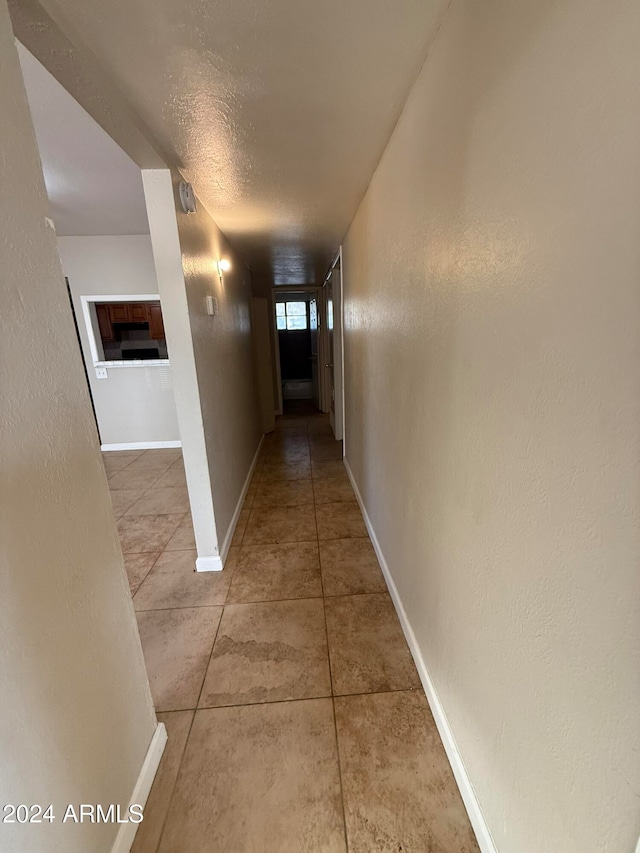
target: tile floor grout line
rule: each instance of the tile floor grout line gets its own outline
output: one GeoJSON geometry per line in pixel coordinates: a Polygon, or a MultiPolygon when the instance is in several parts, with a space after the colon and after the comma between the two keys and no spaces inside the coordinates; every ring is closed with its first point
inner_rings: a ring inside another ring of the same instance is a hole
{"type": "MultiPolygon", "coordinates": [[[[216,641],[221,627],[226,605],[226,600],[229,588],[227,588],[224,596],[225,600],[222,605],[222,610],[216,631],[206,667],[204,670],[204,675],[203,679],[196,703],[196,711],[199,705],[207,675],[212,659],[216,641]]],[[[233,575],[233,570],[230,574],[233,575]]],[[[231,577],[229,584],[231,583],[231,577]]]]}
{"type": "MultiPolygon", "coordinates": [[[[359,539],[360,540],[364,539],[370,541],[368,535],[363,536],[348,536],[322,537],[317,540],[313,539],[277,540],[272,540],[261,542],[251,542],[243,543],[243,547],[256,547],[274,545],[301,544],[307,542],[328,542],[359,539]]],[[[328,506],[328,504],[320,504],[320,506],[328,506]]],[[[307,504],[306,506],[311,506],[307,504]]]]}
{"type": "Polygon", "coordinates": [[[347,826],[346,813],[346,807],[345,800],[341,758],[336,716],[335,701],[335,696],[332,695],[331,699],[334,727],[334,732],[338,770],[343,821],[345,845],[347,853],[350,849],[347,826]]]}
{"type": "MultiPolygon", "coordinates": [[[[148,450],[144,450],[137,456],[130,460],[132,461],[126,463],[123,467],[111,475],[112,478],[115,474],[119,473],[129,466],[135,461],[143,456],[148,450]]],[[[101,455],[103,455],[111,451],[101,451],[101,455]]],[[[107,481],[111,477],[107,474],[107,481]]],[[[104,465],[104,458],[103,463],[104,465]]],[[[106,474],[106,467],[105,472],[106,474]]]]}
{"type": "Polygon", "coordinates": [[[218,603],[218,604],[181,605],[174,605],[166,607],[155,607],[134,609],[135,613],[141,613],[164,612],[176,610],[190,610],[194,609],[223,608],[227,605],[218,603]]]}
{"type": "Polygon", "coordinates": [[[346,819],[346,811],[344,797],[344,791],[340,758],[336,717],[335,708],[333,678],[326,609],[326,600],[324,592],[324,583],[322,575],[322,567],[320,553],[320,542],[318,534],[318,529],[315,496],[314,490],[314,515],[316,526],[316,531],[318,546],[318,553],[323,614],[324,618],[325,633],[331,695],[331,705],[333,721],[334,736],[340,793],[340,800],[343,819],[343,830],[346,850],[349,850],[346,819]]]}
{"type": "MultiPolygon", "coordinates": [[[[136,613],[185,609],[195,609],[213,607],[239,606],[261,604],[269,604],[309,600],[317,600],[321,598],[342,598],[362,596],[380,595],[385,596],[389,595],[388,591],[374,590],[331,594],[321,593],[317,595],[306,594],[302,596],[297,596],[284,598],[256,599],[237,601],[227,599],[224,603],[193,604],[173,605],[165,607],[134,608],[136,613]]],[[[165,552],[171,555],[179,552],[165,552]]],[[[158,557],[156,561],[165,553],[163,552],[158,557]]],[[[136,593],[140,590],[142,582],[136,593]]]]}
{"type": "Polygon", "coordinates": [[[316,696],[268,700],[259,702],[253,702],[237,703],[209,706],[209,705],[185,708],[180,708],[169,710],[157,710],[157,714],[175,713],[191,711],[197,712],[233,708],[238,708],[253,707],[265,705],[283,704],[299,702],[306,702],[321,699],[338,699],[358,697],[363,696],[397,694],[398,693],[423,693],[423,687],[394,688],[388,690],[378,689],[371,691],[362,691],[350,693],[330,694],[323,694],[316,696]]]}
{"type": "MultiPolygon", "coordinates": [[[[195,709],[185,709],[192,710],[192,715],[189,729],[180,758],[168,801],[167,802],[167,807],[164,813],[159,834],[154,853],[157,853],[161,843],[175,789],[186,751],[187,746],[195,719],[195,709]]],[[[182,551],[192,551],[195,549],[178,549],[171,551],[167,551],[166,547],[160,551],[156,560],[136,591],[136,595],[132,596],[134,605],[134,612],[151,612],[142,610],[139,611],[135,609],[135,597],[152,570],[163,555],[167,553],[170,554],[179,553],[182,551]]],[[[182,525],[187,517],[191,517],[190,507],[181,520],[176,530],[182,525]]],[[[158,713],[173,713],[171,712],[160,712],[156,710],[156,719],[158,713]]],[[[173,532],[168,542],[172,538],[176,531],[173,532]]],[[[153,484],[146,490],[148,491],[152,488],[153,484]]],[[[182,458],[182,450],[181,454],[178,461],[182,458]]],[[[178,608],[166,608],[169,609],[180,609],[178,608]]],[[[148,493],[144,491],[143,496],[148,493]]],[[[144,554],[150,552],[140,552],[144,554]]]]}
{"type": "MultiPolygon", "coordinates": [[[[182,709],[182,712],[187,711],[191,711],[192,715],[187,736],[185,740],[183,749],[181,754],[171,791],[163,817],[160,831],[156,845],[153,853],[157,853],[160,847],[166,826],[178,779],[180,773],[195,720],[196,713],[196,709],[182,709]]],[[[158,713],[174,713],[168,712],[156,711],[156,719],[158,713]]]]}
{"type": "MultiPolygon", "coordinates": [[[[143,578],[140,583],[136,589],[135,593],[132,594],[132,600],[134,604],[134,613],[135,611],[135,598],[144,583],[157,563],[164,552],[163,550],[157,555],[156,559],[145,574],[143,578]]],[[[142,552],[145,553],[155,553],[153,552],[142,552]]],[[[123,557],[125,556],[123,553],[123,557]]]]}
{"type": "MultiPolygon", "coordinates": [[[[165,470],[161,470],[158,476],[144,491],[143,489],[143,495],[165,474],[168,469],[163,469],[165,470]]],[[[110,487],[110,491],[116,491],[127,490],[125,489],[114,489],[110,487]]],[[[121,472],[119,471],[112,476],[114,477],[121,472]]],[[[148,470],[152,471],[157,469],[142,469],[144,470],[148,470]]],[[[108,478],[108,483],[109,483],[111,478],[108,478]]],[[[135,461],[137,460],[132,460],[135,461]]],[[[132,464],[134,463],[129,463],[132,464]]]]}
{"type": "MultiPolygon", "coordinates": [[[[166,545],[158,554],[157,558],[147,572],[137,588],[135,593],[132,594],[132,598],[134,605],[134,612],[147,612],[142,610],[137,610],[135,607],[135,599],[142,586],[149,576],[151,572],[155,567],[162,556],[166,553],[172,554],[179,553],[183,551],[193,551],[196,549],[177,549],[167,552],[166,545]]],[[[178,526],[179,528],[184,521],[184,517],[178,526]]],[[[139,553],[155,553],[153,552],[136,552],[139,553]]],[[[169,540],[175,535],[175,530],[169,540]]],[[[123,551],[123,557],[127,556],[123,551]]]]}
{"type": "Polygon", "coordinates": [[[319,541],[315,539],[303,539],[299,540],[270,540],[262,542],[251,542],[243,543],[242,547],[263,547],[267,546],[290,545],[310,543],[319,541]]]}
{"type": "MultiPolygon", "coordinates": [[[[248,509],[247,521],[246,521],[240,537],[240,541],[238,542],[238,546],[242,547],[246,533],[247,528],[253,511],[253,507],[248,509]]],[[[232,542],[230,545],[233,543],[233,539],[236,535],[236,531],[234,531],[234,537],[232,538],[232,542]]]]}
{"type": "MultiPolygon", "coordinates": [[[[309,595],[300,596],[285,598],[261,599],[242,601],[226,601],[225,605],[263,604],[280,603],[288,601],[315,600],[319,598],[342,598],[366,595],[388,595],[388,592],[372,591],[374,592],[360,592],[331,594],[309,595]]],[[[219,605],[200,605],[203,606],[221,606],[219,605]]],[[[170,608],[156,608],[159,609],[172,609],[170,608]]]]}
{"type": "Polygon", "coordinates": [[[165,829],[178,779],[195,720],[207,675],[212,658],[218,634],[221,626],[224,613],[225,605],[223,604],[217,628],[214,637],[208,661],[203,673],[203,679],[193,712],[192,720],[186,740],[184,749],[176,775],[170,798],[169,798],[156,851],[159,849],[165,829]]]}
{"type": "MultiPolygon", "coordinates": [[[[153,549],[149,551],[123,551],[123,556],[134,555],[147,554],[154,553],[159,549],[153,549]]],[[[181,553],[187,551],[196,551],[196,548],[183,548],[179,549],[172,549],[167,552],[169,553],[181,553]]],[[[161,553],[164,553],[166,549],[161,549],[161,553]]]]}

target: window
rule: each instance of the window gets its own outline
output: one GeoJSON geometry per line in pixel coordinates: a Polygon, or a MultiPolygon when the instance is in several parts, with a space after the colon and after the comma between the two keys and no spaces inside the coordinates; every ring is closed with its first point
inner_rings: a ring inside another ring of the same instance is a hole
{"type": "Polygon", "coordinates": [[[88,334],[90,351],[94,365],[107,364],[133,366],[154,361],[167,361],[168,355],[160,301],[156,294],[130,296],[127,301],[119,301],[118,297],[90,296],[81,296],[82,308],[88,334]]]}
{"type": "Polygon", "coordinates": [[[278,330],[305,330],[308,328],[307,315],[307,303],[302,301],[290,302],[276,302],[276,324],[278,330]]]}

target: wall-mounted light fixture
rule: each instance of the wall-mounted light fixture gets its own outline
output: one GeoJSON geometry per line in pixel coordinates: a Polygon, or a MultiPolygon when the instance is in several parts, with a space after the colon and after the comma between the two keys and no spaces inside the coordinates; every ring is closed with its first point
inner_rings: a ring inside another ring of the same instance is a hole
{"type": "Polygon", "coordinates": [[[217,268],[219,277],[221,282],[223,278],[223,274],[231,269],[231,264],[229,260],[225,259],[218,259],[217,264],[217,268]]]}

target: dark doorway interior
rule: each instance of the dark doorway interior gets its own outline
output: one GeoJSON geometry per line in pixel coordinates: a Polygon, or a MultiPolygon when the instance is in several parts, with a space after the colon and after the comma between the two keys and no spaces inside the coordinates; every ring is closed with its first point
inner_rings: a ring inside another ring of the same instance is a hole
{"type": "Polygon", "coordinates": [[[281,374],[283,381],[300,380],[311,380],[311,334],[310,329],[298,331],[279,331],[278,335],[279,339],[281,374]]]}
{"type": "Polygon", "coordinates": [[[290,293],[279,294],[275,301],[277,331],[283,400],[302,399],[317,399],[317,352],[314,357],[314,335],[317,349],[317,307],[314,295],[309,293],[290,293]]]}

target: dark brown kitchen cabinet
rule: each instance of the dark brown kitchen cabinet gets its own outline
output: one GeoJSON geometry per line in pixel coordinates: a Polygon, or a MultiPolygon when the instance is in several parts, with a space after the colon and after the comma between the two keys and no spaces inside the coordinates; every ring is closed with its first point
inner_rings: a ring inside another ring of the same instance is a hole
{"type": "Polygon", "coordinates": [[[130,322],[149,322],[149,310],[151,303],[137,302],[139,303],[129,303],[130,315],[130,322]]]}
{"type": "Polygon", "coordinates": [[[130,303],[109,303],[109,314],[112,323],[130,322],[130,303]]]}
{"type": "Polygon", "coordinates": [[[165,334],[160,303],[147,303],[149,317],[150,331],[151,338],[156,339],[165,339],[165,334]]]}
{"type": "Polygon", "coordinates": [[[148,325],[150,339],[161,340],[165,337],[161,306],[159,301],[151,302],[132,302],[96,303],[96,315],[98,322],[100,334],[103,343],[113,343],[121,340],[122,328],[119,324],[143,323],[148,325]]]}
{"type": "Polygon", "coordinates": [[[115,340],[108,304],[102,304],[98,303],[96,306],[96,312],[99,328],[101,338],[103,342],[111,342],[115,340]]]}

